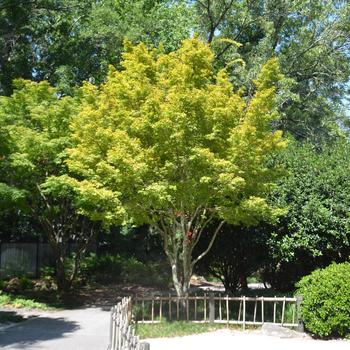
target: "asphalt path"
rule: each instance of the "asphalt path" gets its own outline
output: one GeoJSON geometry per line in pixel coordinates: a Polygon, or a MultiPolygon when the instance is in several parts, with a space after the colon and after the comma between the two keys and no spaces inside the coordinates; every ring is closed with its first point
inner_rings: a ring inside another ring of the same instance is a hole
{"type": "Polygon", "coordinates": [[[98,308],[87,308],[81,309],[59,311],[43,313],[39,316],[17,324],[9,328],[0,330],[0,349],[29,350],[106,350],[108,345],[109,321],[110,320],[108,308],[104,309],[98,308]]]}

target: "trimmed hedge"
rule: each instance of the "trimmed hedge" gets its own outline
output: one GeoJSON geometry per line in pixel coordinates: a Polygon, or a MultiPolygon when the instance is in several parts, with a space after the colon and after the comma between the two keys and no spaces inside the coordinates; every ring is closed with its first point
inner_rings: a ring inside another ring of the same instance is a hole
{"type": "Polygon", "coordinates": [[[306,327],[310,332],[320,337],[331,337],[335,336],[346,337],[350,337],[350,263],[342,263],[340,264],[333,264],[323,269],[317,269],[310,274],[302,278],[296,285],[298,289],[297,292],[298,295],[303,295],[302,312],[302,317],[306,327]]]}

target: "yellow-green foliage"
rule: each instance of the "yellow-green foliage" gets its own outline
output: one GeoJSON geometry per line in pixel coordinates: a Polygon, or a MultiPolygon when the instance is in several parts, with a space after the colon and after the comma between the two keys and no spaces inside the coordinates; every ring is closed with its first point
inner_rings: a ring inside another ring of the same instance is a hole
{"type": "Polygon", "coordinates": [[[18,178],[20,182],[28,181],[23,187],[33,183],[38,185],[49,175],[64,173],[65,166],[62,161],[66,157],[65,148],[70,145],[69,130],[68,128],[70,119],[74,112],[76,105],[76,101],[69,97],[59,98],[57,90],[44,81],[39,83],[19,79],[14,82],[15,91],[11,97],[6,97],[2,96],[0,99],[0,124],[7,132],[12,146],[10,151],[9,160],[15,173],[11,180],[13,183],[18,178]]]}
{"type": "Polygon", "coordinates": [[[114,202],[108,211],[98,206],[92,206],[85,212],[93,217],[102,211],[105,223],[119,222],[131,219],[136,222],[153,222],[171,212],[170,218],[176,213],[190,217],[199,206],[205,208],[231,223],[244,222],[251,224],[260,219],[273,217],[278,211],[268,206],[263,195],[270,190],[277,173],[275,169],[268,168],[265,163],[266,155],[283,148],[285,144],[280,131],[271,132],[270,125],[278,117],[275,107],[276,86],[281,78],[276,59],[268,60],[256,82],[256,90],[253,97],[249,98],[234,90],[225,69],[215,73],[213,53],[207,44],[196,38],[185,40],[179,50],[166,55],[160,50],[150,50],[142,43],[134,47],[126,42],[121,71],[111,68],[106,83],[99,87],[86,83],[82,89],[82,105],[79,114],[73,119],[72,128],[76,147],[70,149],[69,169],[85,181],[75,183],[83,194],[91,198],[102,196],[114,202]]]}

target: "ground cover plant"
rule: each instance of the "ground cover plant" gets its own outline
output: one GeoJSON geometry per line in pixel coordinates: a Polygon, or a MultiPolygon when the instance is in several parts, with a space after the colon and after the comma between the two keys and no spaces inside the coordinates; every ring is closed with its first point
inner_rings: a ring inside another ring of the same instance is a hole
{"type": "Polygon", "coordinates": [[[0,297],[0,307],[22,308],[33,309],[47,310],[52,309],[52,306],[48,305],[48,304],[36,301],[27,297],[19,295],[15,295],[8,293],[1,292],[0,297]]]}

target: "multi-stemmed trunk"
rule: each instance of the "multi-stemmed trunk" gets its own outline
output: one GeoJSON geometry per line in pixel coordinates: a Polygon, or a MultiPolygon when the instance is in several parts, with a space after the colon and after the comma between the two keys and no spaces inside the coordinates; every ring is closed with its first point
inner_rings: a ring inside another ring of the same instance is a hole
{"type": "Polygon", "coordinates": [[[154,225],[154,229],[160,234],[163,240],[164,251],[167,256],[171,266],[172,278],[175,290],[178,297],[184,297],[188,295],[190,290],[190,282],[194,267],[198,261],[204,257],[208,253],[212,246],[216,237],[224,223],[224,221],[219,222],[217,226],[213,231],[211,238],[207,247],[202,253],[197,256],[193,256],[193,251],[200,239],[204,230],[205,230],[214,218],[213,212],[199,206],[192,215],[182,212],[170,211],[165,215],[161,215],[159,223],[154,225]]]}
{"type": "MultiPolygon", "coordinates": [[[[65,292],[71,289],[79,273],[81,262],[87,250],[88,246],[91,242],[95,234],[95,229],[92,224],[88,232],[81,230],[79,235],[76,231],[74,235],[71,234],[70,230],[56,232],[54,229],[54,225],[50,226],[50,230],[47,224],[45,227],[49,240],[50,246],[52,247],[55,258],[56,270],[56,281],[58,290],[65,292]],[[67,263],[66,259],[70,256],[68,255],[69,241],[75,237],[76,248],[72,257],[72,264],[67,271],[67,263]]],[[[76,230],[83,229],[82,227],[76,227],[76,230]]]]}
{"type": "Polygon", "coordinates": [[[39,186],[37,186],[41,200],[40,204],[44,204],[44,210],[41,205],[32,207],[32,212],[37,216],[43,230],[47,236],[55,258],[56,268],[56,277],[57,287],[59,291],[67,291],[71,288],[79,273],[80,265],[89,245],[97,232],[96,228],[98,225],[87,218],[79,214],[73,206],[69,199],[63,199],[59,201],[45,195],[39,186]],[[74,242],[76,246],[71,268],[67,270],[66,260],[69,256],[69,242],[74,242]]]}

